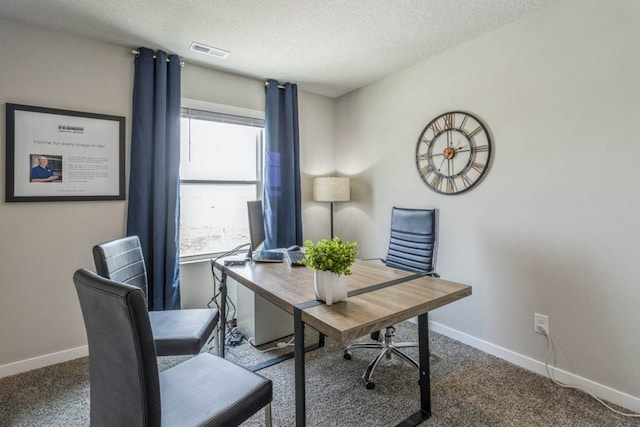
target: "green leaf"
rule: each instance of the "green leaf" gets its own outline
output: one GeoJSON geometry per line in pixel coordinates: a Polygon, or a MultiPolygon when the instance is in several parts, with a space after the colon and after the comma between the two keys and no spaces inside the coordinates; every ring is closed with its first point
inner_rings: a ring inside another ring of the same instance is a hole
{"type": "Polygon", "coordinates": [[[304,241],[305,251],[305,257],[301,262],[306,266],[312,269],[317,270],[330,271],[335,274],[342,275],[351,275],[350,267],[355,262],[357,242],[342,242],[337,236],[331,240],[323,239],[314,244],[311,240],[304,241]]]}

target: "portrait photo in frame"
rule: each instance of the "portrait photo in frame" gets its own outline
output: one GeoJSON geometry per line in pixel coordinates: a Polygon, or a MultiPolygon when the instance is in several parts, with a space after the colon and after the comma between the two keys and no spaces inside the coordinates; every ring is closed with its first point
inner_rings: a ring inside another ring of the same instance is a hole
{"type": "Polygon", "coordinates": [[[125,200],[125,117],[6,103],[6,175],[5,202],[11,202],[121,200],[125,200]]]}

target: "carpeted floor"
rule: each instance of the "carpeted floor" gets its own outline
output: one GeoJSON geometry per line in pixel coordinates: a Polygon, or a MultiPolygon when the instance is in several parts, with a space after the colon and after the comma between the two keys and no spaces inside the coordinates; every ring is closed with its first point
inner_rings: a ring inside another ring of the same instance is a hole
{"type": "MultiPolygon", "coordinates": [[[[640,426],[640,419],[625,418],[610,412],[584,393],[555,386],[550,380],[441,335],[430,332],[431,355],[432,417],[422,424],[426,426],[575,426],[613,427],[640,426]]],[[[375,374],[376,389],[366,390],[360,377],[374,353],[367,350],[358,350],[351,361],[344,360],[339,344],[327,339],[325,347],[307,354],[306,370],[307,386],[307,417],[309,426],[393,426],[418,408],[417,371],[398,359],[382,362],[375,374]]],[[[88,358],[84,358],[6,378],[0,379],[0,426],[88,426],[89,415],[88,358]]],[[[293,378],[293,359],[259,372],[274,382],[274,397],[272,406],[274,426],[293,426],[295,417],[293,378]]],[[[293,348],[261,353],[246,344],[229,348],[227,358],[246,367],[293,348]]],[[[406,322],[398,326],[398,341],[410,341],[417,336],[416,324],[406,322]]],[[[186,359],[182,357],[160,357],[160,368],[165,369],[186,359]]],[[[242,426],[260,426],[264,424],[264,412],[260,411],[242,426]]],[[[317,336],[310,334],[307,344],[317,336]]]]}

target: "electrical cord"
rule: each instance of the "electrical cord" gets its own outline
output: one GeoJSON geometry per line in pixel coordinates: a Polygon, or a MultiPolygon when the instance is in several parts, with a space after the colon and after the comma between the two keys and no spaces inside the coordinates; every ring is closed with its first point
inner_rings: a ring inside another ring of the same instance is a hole
{"type": "Polygon", "coordinates": [[[236,346],[241,344],[245,339],[243,335],[238,331],[237,327],[233,327],[226,335],[225,339],[225,343],[232,346],[236,346]]]}
{"type": "MultiPolygon", "coordinates": [[[[228,308],[230,305],[233,310],[227,310],[225,322],[228,327],[232,327],[236,325],[234,324],[236,317],[237,309],[235,305],[228,295],[227,295],[226,299],[228,308]]],[[[214,308],[210,305],[213,303],[220,312],[221,308],[217,301],[221,293],[222,292],[218,291],[214,293],[211,299],[207,304],[208,308],[214,308]]]]}
{"type": "MultiPolygon", "coordinates": [[[[244,338],[238,330],[237,332],[236,321],[237,308],[227,294],[226,299],[227,307],[231,306],[232,310],[226,310],[224,322],[228,331],[225,335],[223,342],[227,344],[234,342],[233,346],[240,344],[244,338]]],[[[216,273],[215,263],[220,259],[227,256],[235,254],[241,249],[250,245],[247,243],[238,246],[230,250],[220,254],[210,260],[210,266],[213,279],[213,295],[207,305],[208,308],[213,308],[212,303],[221,312],[221,308],[218,300],[221,294],[218,284],[222,282],[221,278],[218,277],[216,273]]]]}
{"type": "Polygon", "coordinates": [[[228,295],[226,299],[227,303],[227,306],[231,306],[233,310],[227,310],[226,320],[225,318],[226,324],[230,327],[235,327],[236,325],[237,313],[237,309],[235,305],[228,295]],[[231,314],[231,316],[228,315],[231,314]]]}
{"type": "Polygon", "coordinates": [[[292,337],[289,341],[285,342],[279,342],[276,346],[264,349],[260,349],[256,347],[256,345],[251,341],[255,339],[255,337],[250,337],[247,341],[252,348],[262,353],[273,350],[282,349],[287,347],[288,346],[293,346],[294,344],[294,338],[296,337],[292,337]]]}
{"type": "Polygon", "coordinates": [[[565,384],[555,379],[552,374],[549,368],[549,359],[551,354],[555,353],[555,348],[551,336],[547,333],[546,329],[542,329],[541,331],[545,337],[547,337],[549,344],[548,350],[545,359],[545,370],[549,379],[554,383],[559,386],[565,388],[578,390],[588,394],[594,399],[613,412],[619,415],[627,417],[640,417],[640,414],[632,413],[625,413],[617,410],[609,405],[601,399],[589,391],[580,387],[571,385],[565,384]]]}
{"type": "MultiPolygon", "coordinates": [[[[210,309],[212,302],[220,311],[220,307],[217,301],[219,296],[221,292],[218,288],[218,283],[221,283],[221,278],[218,277],[215,270],[215,263],[220,259],[227,256],[235,254],[241,249],[245,247],[251,245],[247,243],[238,246],[228,251],[222,253],[215,257],[210,260],[210,266],[212,274],[213,280],[213,295],[207,305],[210,309]]],[[[233,315],[232,319],[236,318],[235,317],[236,310],[235,306],[227,296],[227,303],[231,303],[233,310],[234,315],[233,315]]],[[[225,319],[226,323],[230,320],[225,319]]]]}
{"type": "MultiPolygon", "coordinates": [[[[222,281],[217,275],[215,271],[215,264],[218,260],[227,256],[233,255],[237,253],[241,249],[250,245],[248,242],[247,244],[243,244],[236,247],[228,251],[222,253],[218,255],[210,260],[210,265],[214,283],[214,298],[217,294],[216,293],[217,283],[222,281]]],[[[210,304],[214,299],[213,297],[209,303],[210,304]]]]}

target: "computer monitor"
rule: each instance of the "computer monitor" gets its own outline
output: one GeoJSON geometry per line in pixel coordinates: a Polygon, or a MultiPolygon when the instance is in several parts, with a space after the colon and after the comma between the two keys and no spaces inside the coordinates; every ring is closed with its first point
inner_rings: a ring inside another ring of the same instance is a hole
{"type": "Polygon", "coordinates": [[[262,201],[259,200],[255,201],[247,201],[249,225],[250,239],[250,248],[247,257],[250,261],[253,257],[253,252],[257,250],[260,245],[262,245],[265,240],[265,232],[264,219],[262,205],[262,201]]]}

